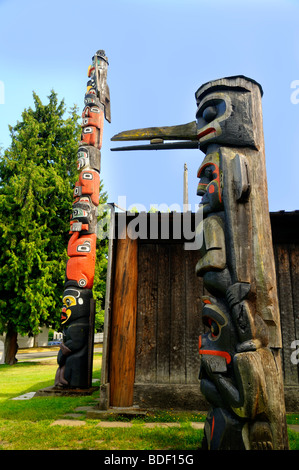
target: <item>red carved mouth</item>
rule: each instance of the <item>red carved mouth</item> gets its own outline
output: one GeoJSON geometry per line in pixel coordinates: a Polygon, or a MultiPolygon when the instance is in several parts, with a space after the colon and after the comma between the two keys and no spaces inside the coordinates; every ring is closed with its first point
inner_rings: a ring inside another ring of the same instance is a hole
{"type": "Polygon", "coordinates": [[[211,355],[223,357],[225,358],[227,364],[229,364],[231,361],[231,357],[229,353],[225,351],[213,350],[207,350],[201,349],[202,341],[200,335],[199,340],[199,354],[207,355],[211,355]]]}
{"type": "Polygon", "coordinates": [[[216,129],[212,127],[210,128],[209,128],[201,132],[197,135],[198,139],[200,139],[200,138],[205,136],[211,133],[217,132],[216,131],[216,129]]]}
{"type": "Polygon", "coordinates": [[[64,307],[63,306],[61,313],[61,321],[63,321],[67,320],[67,316],[65,312],[66,312],[66,308],[64,307]]]}
{"type": "Polygon", "coordinates": [[[226,362],[228,365],[231,361],[231,357],[228,353],[224,351],[210,350],[199,350],[199,354],[213,355],[216,356],[224,357],[226,360],[226,362]]]}

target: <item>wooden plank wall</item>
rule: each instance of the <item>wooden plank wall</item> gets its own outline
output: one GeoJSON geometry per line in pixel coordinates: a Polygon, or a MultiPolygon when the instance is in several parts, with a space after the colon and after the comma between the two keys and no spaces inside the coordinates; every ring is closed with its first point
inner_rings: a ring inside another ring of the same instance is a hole
{"type": "MultiPolygon", "coordinates": [[[[271,225],[276,269],[278,300],[279,298],[280,317],[283,347],[282,350],[282,360],[286,395],[294,407],[294,394],[297,398],[297,408],[299,405],[298,395],[299,379],[299,364],[293,363],[290,356],[298,350],[298,345],[294,350],[294,342],[299,339],[299,234],[298,230],[299,224],[299,211],[287,212],[282,211],[278,212],[270,213],[271,225]]],[[[297,353],[297,361],[299,356],[297,353]]]]}
{"type": "MultiPolygon", "coordinates": [[[[195,251],[185,251],[182,242],[168,243],[150,241],[146,242],[139,241],[138,258],[139,271],[138,276],[138,292],[135,383],[180,384],[198,384],[199,359],[198,350],[198,337],[203,331],[201,319],[201,303],[200,298],[203,293],[202,280],[195,275],[195,267],[199,254],[195,251]]],[[[296,238],[296,221],[299,215],[299,214],[271,213],[273,241],[275,259],[283,345],[282,355],[285,385],[299,386],[299,365],[292,363],[291,355],[294,351],[294,341],[299,339],[299,237],[296,238]]]]}
{"type": "MultiPolygon", "coordinates": [[[[156,239],[138,239],[138,270],[135,368],[134,391],[134,403],[138,405],[192,409],[205,409],[200,395],[198,376],[200,365],[198,350],[198,336],[204,332],[201,317],[202,306],[200,298],[203,294],[202,280],[195,275],[195,266],[198,260],[198,251],[185,251],[183,238],[175,240],[171,233],[168,240],[156,239]]],[[[295,351],[293,342],[299,339],[299,240],[297,228],[299,224],[299,210],[292,213],[270,213],[276,269],[283,345],[282,356],[287,407],[290,411],[299,410],[299,365],[292,363],[291,356],[295,351]]],[[[111,345],[113,341],[110,328],[113,323],[114,311],[111,300],[113,293],[113,281],[116,261],[111,262],[111,277],[109,286],[112,291],[107,303],[103,364],[103,373],[101,389],[102,404],[103,410],[110,404],[111,363],[111,345]]]]}
{"type": "Polygon", "coordinates": [[[198,383],[199,362],[198,347],[198,337],[203,331],[201,319],[201,303],[200,298],[203,292],[202,280],[195,275],[195,267],[197,260],[196,251],[185,251],[183,243],[139,243],[138,262],[139,267],[138,278],[136,357],[135,382],[140,383],[179,384],[198,383]]]}
{"type": "Polygon", "coordinates": [[[297,345],[294,350],[294,341],[299,339],[299,244],[274,243],[274,253],[276,265],[277,284],[280,312],[280,317],[283,343],[282,358],[285,385],[299,385],[298,365],[291,360],[291,356],[295,349],[299,350],[297,345]]]}

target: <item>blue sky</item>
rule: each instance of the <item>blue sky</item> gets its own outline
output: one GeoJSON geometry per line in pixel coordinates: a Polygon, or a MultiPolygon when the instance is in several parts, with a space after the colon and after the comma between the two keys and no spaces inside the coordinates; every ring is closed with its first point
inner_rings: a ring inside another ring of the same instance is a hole
{"type": "Polygon", "coordinates": [[[182,124],[194,120],[196,108],[194,94],[198,87],[207,81],[231,75],[242,74],[254,79],[263,86],[263,112],[270,211],[299,209],[299,151],[299,2],[294,0],[244,0],[239,2],[230,0],[122,0],[94,1],[88,4],[78,0],[42,1],[0,0],[0,145],[5,148],[10,144],[8,125],[13,125],[20,119],[23,109],[33,105],[32,90],[36,92],[45,104],[52,88],[64,99],[68,108],[76,103],[82,111],[87,78],[87,69],[95,50],[104,49],[109,59],[108,82],[110,87],[112,123],[105,122],[101,174],[110,202],[126,201],[126,208],[141,204],[148,210],[151,205],[183,205],[183,168],[186,161],[189,175],[189,202],[194,212],[200,198],[196,195],[197,181],[197,170],[205,154],[198,150],[111,152],[110,148],[121,144],[110,142],[112,135],[124,130],[142,127],[182,124]]]}

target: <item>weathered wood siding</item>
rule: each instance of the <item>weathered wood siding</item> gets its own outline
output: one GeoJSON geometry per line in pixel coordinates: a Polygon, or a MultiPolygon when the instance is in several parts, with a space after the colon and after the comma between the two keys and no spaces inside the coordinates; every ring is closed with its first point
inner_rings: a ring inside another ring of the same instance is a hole
{"type": "MultiPolygon", "coordinates": [[[[201,316],[201,303],[200,298],[203,294],[202,279],[195,276],[195,266],[198,260],[198,252],[194,250],[184,251],[184,239],[174,239],[171,232],[168,240],[146,238],[138,240],[138,255],[136,333],[136,356],[134,386],[134,405],[194,409],[204,409],[204,401],[200,394],[198,376],[200,365],[198,350],[198,337],[203,331],[201,316]]],[[[299,224],[299,211],[289,213],[270,213],[275,261],[283,346],[282,357],[287,410],[299,410],[299,365],[291,361],[291,356],[294,351],[294,341],[299,340],[299,238],[297,228],[299,224]]],[[[108,316],[104,341],[103,370],[108,371],[111,360],[109,350],[113,344],[114,305],[108,300],[108,316]]],[[[116,381],[121,388],[122,379],[119,373],[117,381],[111,375],[110,367],[110,377],[105,373],[102,383],[102,392],[106,406],[109,399],[109,383],[116,381]]],[[[116,270],[117,256],[112,264],[110,284],[111,291],[110,298],[114,296],[113,281],[116,270]]],[[[116,367],[119,362],[116,355],[112,362],[116,367]]]]}
{"type": "Polygon", "coordinates": [[[202,332],[201,311],[201,304],[200,297],[203,291],[202,280],[195,276],[195,267],[197,260],[196,251],[185,251],[182,243],[167,244],[151,243],[139,243],[138,264],[139,268],[138,281],[136,356],[135,382],[144,383],[178,384],[197,383],[199,370],[198,337],[202,332]]]}
{"type": "MultiPolygon", "coordinates": [[[[135,382],[164,383],[197,383],[199,366],[198,345],[198,337],[203,331],[201,319],[201,303],[200,298],[203,293],[202,280],[195,275],[195,266],[198,259],[197,251],[185,251],[183,242],[169,243],[158,242],[139,242],[138,263],[139,268],[138,281],[137,337],[135,382]]],[[[284,212],[271,214],[276,272],[283,344],[282,355],[285,385],[299,385],[298,365],[291,362],[291,356],[294,351],[294,341],[299,339],[299,232],[296,234],[296,213],[289,214],[284,212]]]]}
{"type": "Polygon", "coordinates": [[[291,360],[292,353],[299,349],[294,341],[299,340],[299,229],[299,211],[289,212],[280,211],[282,212],[271,213],[271,219],[273,243],[276,269],[278,297],[279,301],[281,326],[283,346],[282,351],[282,358],[284,377],[284,383],[288,390],[295,389],[298,396],[299,378],[299,365],[291,360]]]}

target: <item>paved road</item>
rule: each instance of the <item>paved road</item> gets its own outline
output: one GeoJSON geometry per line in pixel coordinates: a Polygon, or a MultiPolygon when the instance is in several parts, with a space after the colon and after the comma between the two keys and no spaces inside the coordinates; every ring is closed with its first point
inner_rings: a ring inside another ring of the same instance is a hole
{"type": "Polygon", "coordinates": [[[57,356],[58,350],[52,350],[54,351],[48,350],[50,351],[35,351],[28,353],[18,353],[16,356],[19,362],[36,361],[40,360],[41,358],[46,359],[51,359],[56,356],[57,356]]]}
{"type": "MultiPolygon", "coordinates": [[[[16,356],[19,362],[38,361],[41,359],[45,360],[49,360],[52,359],[57,356],[59,348],[55,347],[55,348],[45,351],[43,350],[39,351],[35,349],[34,348],[32,352],[27,349],[26,352],[18,352],[16,356]]],[[[93,349],[97,352],[102,352],[102,348],[97,346],[93,349]]]]}

